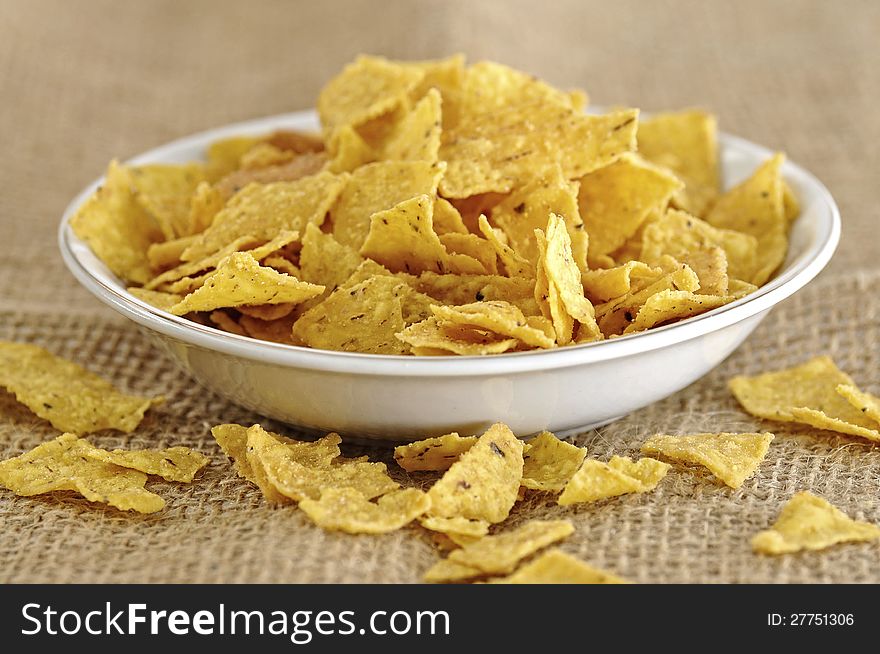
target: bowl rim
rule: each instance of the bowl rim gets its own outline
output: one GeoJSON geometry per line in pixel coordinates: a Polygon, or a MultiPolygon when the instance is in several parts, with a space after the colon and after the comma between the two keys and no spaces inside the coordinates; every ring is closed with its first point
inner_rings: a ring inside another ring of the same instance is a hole
{"type": "MultiPolygon", "coordinates": [[[[271,342],[238,335],[200,324],[160,310],[129,294],[120,280],[115,287],[92,271],[75,250],[88,248],[73,232],[68,223],[74,213],[102,182],[103,176],[89,184],[66,207],[59,226],[58,243],[65,264],[77,280],[98,299],[137,324],[187,344],[233,356],[280,366],[339,373],[376,376],[389,375],[418,377],[483,376],[553,370],[631,356],[704,336],[762,313],[793,294],[817,276],[830,260],[839,242],[841,227],[839,209],[827,188],[809,171],[787,159],[783,165],[783,175],[811,188],[830,217],[821,232],[815,235],[806,251],[787,268],[753,293],[721,307],[676,323],[613,339],[549,349],[481,356],[420,357],[332,351],[271,342]]],[[[296,128],[315,121],[315,110],[304,110],[233,123],[182,137],[130,158],[127,163],[145,163],[160,162],[178,149],[204,147],[208,142],[232,135],[263,132],[283,128],[296,128]]],[[[771,150],[740,137],[719,132],[719,150],[732,147],[762,158],[772,156],[771,150]]]]}

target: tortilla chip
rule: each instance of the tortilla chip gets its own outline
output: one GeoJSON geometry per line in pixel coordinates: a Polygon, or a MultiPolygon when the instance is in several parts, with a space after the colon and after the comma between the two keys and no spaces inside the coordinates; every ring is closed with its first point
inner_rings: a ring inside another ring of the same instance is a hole
{"type": "Polygon", "coordinates": [[[417,196],[426,195],[435,198],[438,182],[444,171],[444,164],[440,162],[410,161],[406,162],[384,161],[364,165],[353,172],[331,213],[334,237],[341,243],[359,250],[364,243],[371,229],[371,215],[385,211],[417,196]]]}
{"type": "Polygon", "coordinates": [[[622,331],[624,335],[642,331],[674,321],[685,319],[719,307],[732,301],[733,297],[697,294],[687,291],[679,291],[665,290],[658,293],[651,295],[639,309],[633,321],[622,331]]]}
{"type": "Polygon", "coordinates": [[[84,434],[106,429],[114,429],[127,433],[132,432],[141,422],[147,409],[163,402],[162,397],[148,398],[124,394],[116,390],[109,382],[74,363],[55,356],[43,348],[34,345],[0,341],[0,385],[15,395],[17,400],[61,431],[84,434]]]}
{"type": "Polygon", "coordinates": [[[765,554],[776,555],[808,550],[821,550],[836,544],[847,542],[864,542],[880,539],[880,527],[870,523],[853,520],[825,500],[806,491],[802,491],[794,495],[783,508],[777,520],[770,529],[760,532],[753,537],[752,544],[754,551],[765,554]]]}
{"type": "Polygon", "coordinates": [[[640,154],[650,161],[673,171],[685,184],[684,188],[677,191],[672,198],[676,206],[696,215],[702,215],[717,197],[720,187],[718,164],[717,121],[714,115],[698,110],[686,110],[678,112],[661,113],[641,121],[638,132],[638,149],[640,154]]]}
{"type": "Polygon", "coordinates": [[[324,293],[328,295],[349,278],[363,260],[356,250],[338,243],[334,237],[321,231],[317,226],[310,224],[306,228],[302,241],[302,247],[299,260],[301,275],[301,279],[310,283],[322,285],[326,289],[324,293]]]}
{"type": "Polygon", "coordinates": [[[581,178],[578,198],[579,210],[589,236],[589,259],[593,261],[602,255],[610,254],[619,248],[635,233],[651,212],[664,210],[674,192],[682,188],[681,182],[666,171],[643,160],[635,155],[624,154],[616,161],[581,178]]]}
{"type": "Polygon", "coordinates": [[[557,549],[550,549],[530,562],[525,564],[512,574],[503,578],[495,579],[490,583],[513,584],[624,584],[628,582],[610,573],[596,569],[569,555],[557,549]]]}
{"type": "Polygon", "coordinates": [[[256,170],[288,163],[297,157],[297,153],[289,150],[284,150],[266,142],[262,142],[255,145],[245,153],[242,156],[239,161],[240,168],[244,170],[256,170]]]}
{"type": "Polygon", "coordinates": [[[504,271],[508,277],[532,278],[534,274],[534,265],[519,254],[502,240],[504,233],[492,227],[484,215],[479,215],[478,224],[480,231],[495,251],[496,257],[501,261],[504,271]]]}
{"type": "Polygon", "coordinates": [[[415,106],[392,130],[381,152],[379,159],[397,161],[421,161],[432,163],[437,162],[440,144],[442,115],[440,93],[435,89],[430,89],[415,106]]]}
{"type": "Polygon", "coordinates": [[[565,506],[577,503],[593,502],[631,493],[638,493],[646,490],[640,480],[612,467],[607,463],[588,458],[574,474],[565,486],[557,501],[559,505],[565,506]]]}
{"type": "Polygon", "coordinates": [[[465,273],[476,272],[476,274],[498,274],[496,251],[492,244],[486,239],[474,234],[447,233],[439,236],[439,240],[451,255],[464,255],[479,262],[481,270],[477,271],[475,266],[468,262],[465,267],[460,266],[452,266],[454,272],[458,270],[465,273]]]}
{"type": "Polygon", "coordinates": [[[331,157],[327,163],[326,169],[332,173],[351,172],[368,163],[375,161],[377,157],[376,153],[373,149],[351,125],[345,125],[336,130],[329,141],[328,147],[331,157]]]}
{"type": "Polygon", "coordinates": [[[513,338],[506,338],[494,333],[432,317],[411,325],[396,335],[399,340],[411,346],[412,353],[418,356],[438,356],[452,354],[464,356],[476,356],[502,353],[513,349],[520,345],[520,340],[513,338]]]}
{"type": "Polygon", "coordinates": [[[464,234],[469,234],[468,230],[464,223],[461,215],[454,205],[444,198],[437,197],[434,202],[433,211],[433,226],[434,230],[438,235],[442,235],[451,233],[464,234]]]}
{"type": "Polygon", "coordinates": [[[145,289],[138,287],[130,287],[126,289],[128,293],[148,304],[159,309],[170,313],[171,308],[177,304],[183,299],[182,295],[145,289]]]}
{"type": "Polygon", "coordinates": [[[605,302],[629,294],[641,280],[655,279],[662,275],[662,270],[639,261],[630,261],[622,265],[607,269],[601,269],[589,270],[583,273],[581,278],[585,293],[593,302],[605,302]]]}
{"type": "Polygon", "coordinates": [[[609,467],[641,482],[641,488],[639,492],[646,492],[654,489],[660,481],[664,478],[671,467],[669,464],[647,457],[643,457],[634,462],[631,458],[614,455],[608,462],[609,467]]]}
{"type": "Polygon", "coordinates": [[[488,429],[469,450],[462,455],[431,488],[428,493],[432,502],[430,515],[445,518],[459,517],[496,523],[505,519],[516,501],[523,470],[522,444],[505,425],[498,423],[488,429]]]}
{"type": "Polygon", "coordinates": [[[132,510],[142,513],[153,513],[162,509],[166,502],[159,496],[144,489],[147,474],[90,459],[83,454],[84,447],[91,447],[73,433],[66,433],[53,440],[43,443],[32,450],[19,456],[0,462],[0,484],[20,496],[30,496],[57,491],[75,491],[91,502],[105,503],[122,510],[132,510]]]}
{"type": "Polygon", "coordinates": [[[659,454],[675,461],[700,465],[705,467],[719,479],[732,488],[738,488],[755,473],[768,451],[770,443],[774,438],[774,434],[766,433],[721,433],[713,434],[705,433],[681,436],[667,435],[655,435],[642,446],[641,451],[647,454],[659,454]]]}
{"type": "Polygon", "coordinates": [[[792,368],[751,377],[737,376],[729,381],[729,388],[746,411],[753,415],[767,419],[785,422],[800,422],[820,428],[862,437],[874,441],[880,441],[880,434],[877,423],[836,392],[839,384],[856,386],[850,377],[838,369],[830,357],[820,356],[792,368]]]}
{"type": "Polygon", "coordinates": [[[394,452],[394,458],[400,467],[409,472],[420,471],[445,471],[478,441],[476,436],[461,437],[458,433],[454,432],[443,436],[426,439],[395,447],[394,452]]]}
{"type": "Polygon", "coordinates": [[[437,318],[442,321],[488,331],[503,336],[513,337],[525,344],[533,347],[552,348],[556,344],[544,331],[530,325],[520,309],[508,302],[496,300],[485,300],[458,306],[432,306],[432,311],[437,318]]]}
{"type": "Polygon", "coordinates": [[[136,200],[154,219],[162,231],[167,241],[190,234],[190,211],[191,199],[198,185],[205,180],[204,165],[197,163],[188,164],[154,164],[130,167],[131,179],[136,200]]]}
{"type": "Polygon", "coordinates": [[[586,455],[586,448],[577,447],[559,439],[550,432],[544,431],[529,443],[532,447],[524,455],[523,477],[521,481],[521,486],[531,489],[556,492],[561,491],[580,467],[586,455]]]}
{"type": "Polygon", "coordinates": [[[77,237],[84,241],[111,272],[125,281],[142,284],[153,276],[147,254],[151,244],[164,240],[162,231],[156,221],[136,199],[131,171],[114,160],[110,164],[103,183],[82,205],[70,221],[70,225],[77,237]]]}
{"type": "Polygon", "coordinates": [[[430,506],[430,501],[427,495],[418,489],[410,488],[391,492],[380,497],[377,503],[370,502],[359,492],[351,488],[326,488],[321,493],[320,500],[304,499],[299,503],[299,508],[304,512],[320,527],[327,530],[336,530],[354,534],[366,533],[371,534],[387,533],[401,528],[427,511],[430,506]]]}
{"type": "Polygon", "coordinates": [[[164,270],[172,267],[178,265],[181,261],[182,252],[194,242],[197,237],[194,234],[159,243],[154,243],[147,249],[147,256],[151,266],[155,270],[164,270]]]}
{"type": "Polygon", "coordinates": [[[756,271],[749,277],[734,275],[759,286],[765,283],[784,261],[788,247],[787,230],[788,223],[785,215],[780,168],[784,160],[784,155],[778,153],[759,167],[751,177],[721,196],[706,215],[706,221],[716,227],[735,230],[754,236],[758,244],[756,271]]]}
{"type": "Polygon", "coordinates": [[[206,169],[208,179],[213,182],[236,170],[240,167],[241,157],[249,150],[260,142],[260,138],[248,136],[239,136],[218,140],[209,145],[206,155],[207,160],[206,169]]]}
{"type": "Polygon", "coordinates": [[[851,405],[880,426],[880,398],[869,393],[862,391],[856,386],[849,384],[838,384],[836,388],[837,393],[848,401],[851,405]]]}
{"type": "Polygon", "coordinates": [[[82,455],[92,460],[114,465],[128,469],[137,470],[146,474],[159,476],[168,481],[187,483],[192,482],[196,474],[209,463],[208,457],[194,450],[184,447],[172,447],[161,450],[150,449],[142,450],[126,450],[118,449],[111,451],[100,449],[83,442],[83,448],[82,455]]]}

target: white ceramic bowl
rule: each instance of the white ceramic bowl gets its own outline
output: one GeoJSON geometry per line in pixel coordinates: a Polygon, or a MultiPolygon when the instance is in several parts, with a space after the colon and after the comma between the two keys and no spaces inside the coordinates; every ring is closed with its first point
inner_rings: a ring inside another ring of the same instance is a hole
{"type": "MultiPolygon", "coordinates": [[[[802,288],[826,266],[839,241],[840,217],[830,193],[812,174],[788,161],[782,171],[801,204],[802,214],[794,224],[787,260],[778,275],[752,295],[683,322],[608,341],[549,350],[476,357],[408,357],[323,351],[256,340],[203,326],[156,309],[127,293],[125,287],[69,228],[70,217],[101,180],[90,185],[66,209],[59,230],[59,244],[65,262],[77,279],[96,297],[132,321],[200,384],[236,403],[267,416],[307,430],[336,431],[353,438],[409,440],[456,431],[463,434],[478,433],[496,420],[505,422],[521,437],[546,429],[562,434],[605,424],[678,391],[706,374],[735,350],[776,304],[802,288]]],[[[201,159],[209,142],[232,135],[265,133],[277,129],[317,129],[315,112],[299,112],[240,123],[181,139],[134,158],[131,163],[180,163],[201,159]]],[[[742,139],[721,134],[720,145],[724,182],[727,187],[747,177],[772,152],[742,139]]]]}

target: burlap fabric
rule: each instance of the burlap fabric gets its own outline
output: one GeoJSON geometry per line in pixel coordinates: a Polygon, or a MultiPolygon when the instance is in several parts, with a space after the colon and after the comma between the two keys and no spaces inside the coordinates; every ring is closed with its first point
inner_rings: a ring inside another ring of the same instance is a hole
{"type": "MultiPolygon", "coordinates": [[[[529,70],[561,85],[587,87],[595,102],[657,108],[702,104],[720,112],[723,128],[787,152],[827,182],[842,209],[845,234],[836,258],[820,279],[776,309],[745,345],[718,369],[688,389],[609,426],[577,437],[594,455],[631,454],[653,432],[771,429],[778,435],[759,474],[736,492],[688,472],[674,470],[654,493],[568,510],[535,498],[516,508],[512,523],[531,517],[570,517],[578,530],[562,547],[590,562],[640,582],[879,582],[878,545],[845,546],[819,553],[765,559],[750,553],[749,537],[772,522],[785,500],[803,488],[824,496],[855,517],[880,523],[880,456],[866,443],[794,426],[763,423],[742,413],[724,386],[729,376],[797,363],[815,354],[828,353],[866,389],[880,393],[880,306],[876,232],[880,87],[872,67],[880,55],[874,29],[880,22],[880,5],[868,2],[427,2],[218,3],[214,2],[58,2],[2,0],[0,9],[0,338],[39,343],[104,375],[128,391],[165,394],[168,401],[130,438],[101,433],[92,440],[103,447],[186,444],[212,455],[212,465],[192,486],[150,482],[169,501],[166,511],[150,516],[132,516],[71,497],[18,498],[0,491],[0,582],[413,582],[436,560],[435,549],[415,528],[376,538],[324,533],[293,508],[267,509],[256,490],[236,477],[207,432],[214,423],[260,419],[198,388],[161,356],[137,330],[86,295],[62,267],[53,235],[64,204],[115,156],[123,158],[184,134],[235,120],[308,107],[324,79],[360,50],[414,59],[464,50],[471,58],[492,58],[529,70]]],[[[56,433],[0,391],[0,457],[18,454],[56,433]]]]}

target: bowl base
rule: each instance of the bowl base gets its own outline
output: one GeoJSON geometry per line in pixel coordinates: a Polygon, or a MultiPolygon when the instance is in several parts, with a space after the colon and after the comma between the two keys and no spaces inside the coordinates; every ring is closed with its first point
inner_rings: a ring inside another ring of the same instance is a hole
{"type": "Polygon", "coordinates": [[[623,418],[629,414],[622,414],[617,416],[581,426],[574,427],[554,432],[557,437],[561,438],[565,438],[583,433],[587,431],[597,429],[607,425],[623,418]]]}

